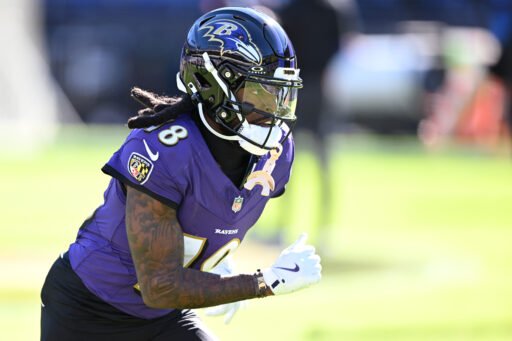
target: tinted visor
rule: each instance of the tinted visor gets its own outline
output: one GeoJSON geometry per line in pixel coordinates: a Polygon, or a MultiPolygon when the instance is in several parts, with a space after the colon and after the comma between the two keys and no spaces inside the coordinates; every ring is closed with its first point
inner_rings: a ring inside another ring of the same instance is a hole
{"type": "Polygon", "coordinates": [[[266,84],[250,81],[246,81],[237,92],[237,98],[239,102],[251,104],[255,111],[244,113],[249,122],[257,124],[263,120],[272,121],[272,118],[288,121],[292,121],[296,120],[295,112],[297,101],[297,96],[298,88],[272,84],[266,84]],[[250,119],[255,112],[261,117],[250,119]]]}

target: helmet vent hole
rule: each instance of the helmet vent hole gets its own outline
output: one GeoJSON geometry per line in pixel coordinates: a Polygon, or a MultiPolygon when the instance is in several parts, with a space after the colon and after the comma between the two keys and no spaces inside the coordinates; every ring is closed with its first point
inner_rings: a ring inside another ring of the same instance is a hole
{"type": "Polygon", "coordinates": [[[247,21],[245,19],[239,16],[235,15],[232,17],[235,19],[237,19],[243,21],[247,21]]]}
{"type": "Polygon", "coordinates": [[[201,88],[210,88],[211,86],[211,85],[202,75],[198,73],[194,73],[194,77],[201,88]]]}

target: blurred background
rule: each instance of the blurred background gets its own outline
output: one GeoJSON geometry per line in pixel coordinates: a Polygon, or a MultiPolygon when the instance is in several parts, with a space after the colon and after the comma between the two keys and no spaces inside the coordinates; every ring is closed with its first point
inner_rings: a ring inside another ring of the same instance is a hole
{"type": "Polygon", "coordinates": [[[300,231],[307,231],[323,258],[324,278],[319,285],[292,295],[252,301],[225,327],[220,319],[204,318],[222,340],[512,340],[512,174],[511,170],[512,2],[508,0],[248,0],[244,1],[198,0],[4,0],[0,2],[0,174],[1,178],[0,301],[0,339],[5,340],[35,340],[39,338],[39,291],[49,267],[60,252],[67,249],[83,220],[102,202],[102,193],[109,179],[99,170],[129,133],[124,122],[140,108],[129,98],[130,87],[137,86],[168,95],[175,94],[180,51],[189,27],[204,12],[227,5],[254,7],[275,17],[288,32],[296,48],[305,85],[299,96],[296,164],[286,195],[272,202],[257,225],[251,230],[235,258],[240,272],[253,272],[257,267],[268,266],[283,246],[294,240],[300,231]]]}

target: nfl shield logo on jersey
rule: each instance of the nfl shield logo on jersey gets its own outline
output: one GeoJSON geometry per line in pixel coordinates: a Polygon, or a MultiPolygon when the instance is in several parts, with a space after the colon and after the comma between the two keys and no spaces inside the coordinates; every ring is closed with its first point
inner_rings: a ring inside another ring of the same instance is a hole
{"type": "Polygon", "coordinates": [[[241,210],[243,202],[243,197],[239,196],[235,198],[232,205],[232,211],[235,213],[239,212],[241,210]]]}

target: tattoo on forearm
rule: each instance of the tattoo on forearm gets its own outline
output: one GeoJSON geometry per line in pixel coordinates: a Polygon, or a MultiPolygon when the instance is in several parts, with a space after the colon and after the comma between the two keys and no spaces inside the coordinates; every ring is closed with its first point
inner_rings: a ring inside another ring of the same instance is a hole
{"type": "Polygon", "coordinates": [[[128,239],[139,282],[143,296],[149,305],[161,308],[195,308],[211,306],[256,297],[255,280],[253,275],[241,275],[222,279],[219,275],[199,271],[194,269],[183,268],[184,246],[182,230],[176,215],[176,210],[163,204],[138,190],[128,187],[126,207],[126,222],[128,239]]]}

